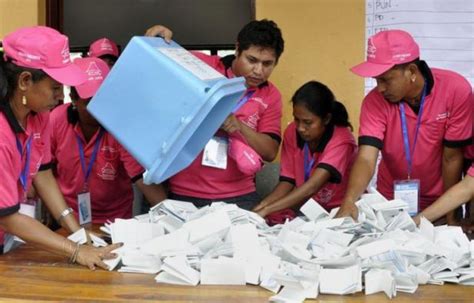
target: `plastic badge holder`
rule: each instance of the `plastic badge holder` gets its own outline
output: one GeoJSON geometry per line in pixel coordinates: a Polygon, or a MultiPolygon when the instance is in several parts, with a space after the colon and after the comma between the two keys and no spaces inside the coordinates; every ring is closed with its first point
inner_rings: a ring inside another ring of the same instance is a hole
{"type": "Polygon", "coordinates": [[[160,183],[191,164],[230,113],[245,90],[245,80],[241,77],[229,80],[174,42],[168,44],[162,38],[142,37],[133,37],[100,88],[87,107],[89,111],[131,154],[147,171],[144,176],[144,183],[160,183]]]}

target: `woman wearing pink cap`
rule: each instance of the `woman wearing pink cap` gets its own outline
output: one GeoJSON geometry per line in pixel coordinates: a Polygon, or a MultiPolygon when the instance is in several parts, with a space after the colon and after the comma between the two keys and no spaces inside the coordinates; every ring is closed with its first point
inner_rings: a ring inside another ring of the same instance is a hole
{"type": "Polygon", "coordinates": [[[88,57],[94,57],[99,58],[105,61],[111,69],[119,57],[119,50],[117,44],[113,41],[109,39],[104,37],[94,41],[90,45],[88,53],[88,57]]]}
{"type": "MultiPolygon", "coordinates": [[[[263,217],[267,217],[268,223],[282,223],[277,221],[278,211],[299,206],[311,197],[322,205],[325,209],[329,210],[340,205],[345,191],[350,170],[356,154],[357,148],[352,132],[347,112],[343,104],[337,101],[329,88],[320,82],[310,81],[297,90],[292,99],[294,121],[286,128],[282,147],[280,181],[277,186],[254,210],[263,217]]],[[[291,210],[284,211],[291,217],[291,210]]]]}
{"type": "MultiPolygon", "coordinates": [[[[338,216],[350,215],[357,218],[357,209],[354,203],[365,190],[375,171],[379,150],[382,154],[377,177],[377,190],[389,199],[398,198],[408,203],[410,214],[414,215],[426,208],[442,195],[444,191],[460,180],[463,163],[463,148],[472,143],[472,116],[473,100],[472,89],[468,81],[460,75],[451,71],[429,67],[425,61],[420,60],[420,53],[418,45],[410,34],[401,30],[386,30],[368,38],[367,60],[351,69],[356,75],[375,78],[377,85],[363,100],[360,117],[359,140],[359,151],[352,170],[346,195],[338,216]]],[[[456,222],[448,218],[448,223],[456,222]]]]}
{"type": "Polygon", "coordinates": [[[50,28],[38,26],[19,30],[6,36],[3,41],[4,52],[0,59],[0,181],[0,224],[1,230],[53,252],[68,256],[71,262],[76,262],[93,269],[97,267],[108,268],[103,259],[114,257],[112,251],[121,245],[113,245],[103,248],[95,248],[88,245],[80,246],[51,231],[34,219],[19,212],[21,204],[26,202],[26,193],[33,183],[38,194],[56,219],[72,233],[80,228],[66,204],[51,171],[49,112],[63,96],[61,84],[78,85],[86,80],[84,73],[70,62],[68,41],[67,37],[50,28]]]}
{"type": "Polygon", "coordinates": [[[136,184],[150,203],[154,204],[164,199],[166,195],[162,190],[161,186],[144,184],[142,176],[144,169],[90,114],[86,108],[88,104],[108,74],[109,68],[105,61],[98,58],[90,57],[75,59],[74,64],[87,74],[87,81],[71,88],[71,98],[73,103],[60,105],[51,114],[51,151],[55,167],[54,171],[61,191],[64,195],[67,203],[78,217],[80,222],[92,220],[93,223],[101,223],[118,218],[132,218],[133,194],[132,183],[136,184]]]}

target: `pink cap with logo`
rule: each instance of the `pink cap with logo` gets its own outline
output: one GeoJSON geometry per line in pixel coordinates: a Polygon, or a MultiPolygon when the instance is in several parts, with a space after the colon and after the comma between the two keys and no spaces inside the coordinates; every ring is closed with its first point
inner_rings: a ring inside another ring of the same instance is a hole
{"type": "Polygon", "coordinates": [[[3,40],[3,46],[5,55],[5,59],[9,59],[15,64],[22,67],[37,69],[41,69],[53,79],[63,84],[73,86],[82,83],[86,80],[84,73],[76,66],[72,64],[70,57],[69,49],[68,38],[51,28],[43,26],[34,26],[20,29],[6,36],[3,40]]]}
{"type": "Polygon", "coordinates": [[[102,60],[98,58],[92,57],[85,58],[78,58],[74,60],[74,64],[80,68],[87,76],[87,81],[75,87],[77,91],[79,96],[83,99],[87,99],[93,97],[99,88],[109,72],[109,68],[107,64],[102,60]]]}
{"type": "Polygon", "coordinates": [[[261,158],[259,154],[253,149],[248,145],[241,140],[234,137],[235,138],[229,138],[229,149],[228,156],[235,160],[238,168],[241,172],[247,175],[253,175],[261,169],[263,163],[261,158]]]}
{"type": "Polygon", "coordinates": [[[420,57],[420,52],[418,44],[414,41],[413,37],[407,32],[400,30],[385,30],[387,31],[382,31],[372,36],[368,39],[367,53],[367,57],[366,61],[351,68],[351,71],[358,75],[365,77],[377,77],[390,69],[396,65],[410,62],[420,57]]]}
{"type": "Polygon", "coordinates": [[[95,41],[90,45],[89,49],[88,56],[93,57],[99,57],[105,55],[111,55],[117,57],[119,56],[119,53],[117,45],[111,40],[107,38],[102,38],[95,41]]]}

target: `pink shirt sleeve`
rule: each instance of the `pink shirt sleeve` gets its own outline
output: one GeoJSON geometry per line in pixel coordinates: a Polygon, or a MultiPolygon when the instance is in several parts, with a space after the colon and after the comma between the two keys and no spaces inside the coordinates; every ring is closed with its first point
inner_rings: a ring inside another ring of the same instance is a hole
{"type": "Polygon", "coordinates": [[[344,175],[347,170],[348,166],[352,164],[353,156],[356,148],[355,141],[351,137],[349,130],[341,129],[335,129],[333,136],[331,140],[322,153],[317,166],[320,167],[324,164],[329,165],[333,168],[336,169],[339,174],[340,180],[334,180],[340,182],[344,176],[344,175]]]}
{"type": "Polygon", "coordinates": [[[127,173],[130,178],[134,178],[144,172],[144,168],[129,154],[120,144],[120,158],[124,166],[127,173]]]}
{"type": "Polygon", "coordinates": [[[387,128],[387,117],[388,119],[387,107],[386,105],[377,92],[373,90],[367,95],[362,104],[360,118],[359,137],[371,137],[379,139],[381,141],[383,141],[385,136],[385,132],[387,128]]]}
{"type": "Polygon", "coordinates": [[[9,146],[5,144],[0,144],[0,210],[0,216],[4,216],[13,213],[19,209],[17,208],[18,202],[18,187],[13,164],[13,156],[12,152],[18,153],[16,149],[14,150],[9,146]]]}
{"type": "Polygon", "coordinates": [[[297,152],[295,133],[295,129],[291,123],[285,130],[284,136],[281,153],[280,168],[280,176],[296,180],[295,165],[294,160],[295,162],[295,156],[297,152]]]}
{"type": "Polygon", "coordinates": [[[467,83],[464,86],[457,88],[454,93],[453,100],[449,114],[446,131],[444,139],[447,141],[463,141],[472,138],[473,118],[474,97],[473,96],[471,87],[467,83]]]}

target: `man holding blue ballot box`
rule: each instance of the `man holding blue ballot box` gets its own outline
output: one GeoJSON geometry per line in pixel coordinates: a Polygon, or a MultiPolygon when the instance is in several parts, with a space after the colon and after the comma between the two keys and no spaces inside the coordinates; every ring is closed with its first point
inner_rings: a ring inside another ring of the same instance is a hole
{"type": "MultiPolygon", "coordinates": [[[[251,21],[238,34],[236,45],[236,54],[221,58],[193,51],[194,55],[228,78],[239,77],[245,77],[247,89],[231,115],[225,120],[220,129],[190,166],[169,179],[170,191],[169,198],[193,202],[197,206],[204,206],[216,201],[223,201],[229,203],[236,203],[239,207],[250,210],[259,202],[260,198],[255,191],[255,173],[262,167],[262,160],[271,161],[276,157],[281,139],[281,114],[282,110],[281,95],[277,88],[268,80],[284,49],[284,42],[280,30],[274,22],[269,20],[251,21]]],[[[147,37],[159,35],[169,40],[172,31],[163,26],[157,25],[152,27],[146,32],[147,37]]]]}

